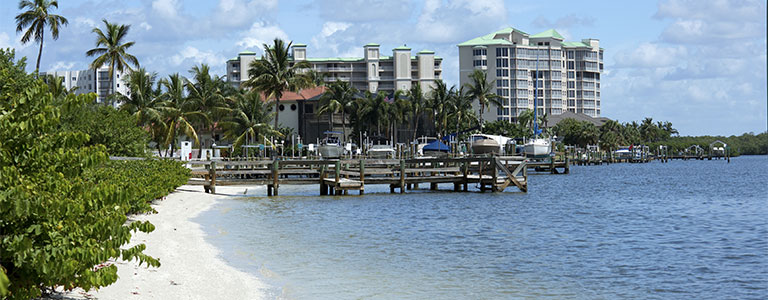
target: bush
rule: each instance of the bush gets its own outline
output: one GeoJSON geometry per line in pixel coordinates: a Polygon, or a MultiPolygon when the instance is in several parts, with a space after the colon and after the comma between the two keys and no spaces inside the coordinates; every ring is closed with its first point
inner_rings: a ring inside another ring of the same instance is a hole
{"type": "Polygon", "coordinates": [[[98,185],[109,184],[114,185],[123,190],[128,190],[132,192],[130,213],[141,213],[153,211],[149,204],[153,200],[161,198],[173,191],[178,187],[186,183],[189,177],[189,170],[179,162],[165,159],[149,159],[145,160],[115,161],[110,161],[99,167],[86,170],[84,177],[90,182],[98,185]]]}
{"type": "Polygon", "coordinates": [[[142,244],[126,249],[120,248],[130,241],[132,231],[150,232],[155,228],[148,222],[126,222],[128,213],[148,210],[146,202],[151,197],[160,197],[182,182],[181,176],[185,174],[180,165],[165,161],[131,162],[108,162],[105,145],[89,145],[88,135],[82,132],[63,129],[60,121],[62,112],[93,102],[95,95],[69,95],[65,98],[54,100],[47,85],[24,72],[24,60],[15,63],[13,51],[0,50],[0,294],[15,299],[28,299],[40,296],[48,288],[60,286],[66,289],[80,287],[86,290],[105,286],[117,281],[117,267],[113,265],[104,267],[101,263],[113,258],[136,259],[142,264],[160,266],[157,260],[143,253],[146,246],[142,244]],[[133,175],[117,175],[125,172],[133,175]]]}
{"type": "Polygon", "coordinates": [[[110,106],[95,104],[90,104],[77,107],[64,112],[62,116],[62,126],[64,130],[79,131],[88,134],[90,138],[86,145],[105,145],[108,155],[117,156],[142,157],[148,156],[145,152],[149,139],[149,135],[147,131],[135,125],[135,120],[126,112],[117,110],[110,106]]]}

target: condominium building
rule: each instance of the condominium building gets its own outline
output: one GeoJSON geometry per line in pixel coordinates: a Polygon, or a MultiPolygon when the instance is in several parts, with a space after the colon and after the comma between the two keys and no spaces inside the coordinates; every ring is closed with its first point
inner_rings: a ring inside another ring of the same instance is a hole
{"type": "Polygon", "coordinates": [[[603,69],[603,51],[597,39],[584,39],[579,42],[567,42],[556,30],[549,30],[532,35],[510,27],[459,44],[460,81],[462,85],[470,82],[469,74],[478,69],[487,72],[488,81],[494,81],[496,92],[502,99],[502,106],[484,113],[484,120],[505,120],[514,121],[521,112],[534,109],[534,90],[537,99],[538,114],[559,115],[566,111],[585,114],[591,117],[599,117],[601,104],[600,89],[600,75],[603,69]],[[538,68],[537,88],[534,89],[534,80],[538,68]]]}
{"type": "MultiPolygon", "coordinates": [[[[409,90],[413,84],[420,84],[425,92],[431,90],[436,80],[441,80],[441,66],[442,58],[436,56],[433,51],[424,50],[412,55],[411,48],[404,46],[393,48],[391,56],[381,55],[379,44],[368,44],[364,46],[363,57],[349,57],[315,58],[308,57],[306,44],[293,44],[291,51],[291,60],[309,62],[311,69],[324,75],[325,82],[330,83],[338,80],[350,82],[352,86],[361,91],[368,91],[373,92],[382,91],[409,90]]],[[[249,78],[248,69],[252,61],[262,59],[254,52],[246,51],[238,54],[236,58],[230,59],[227,63],[227,80],[237,87],[249,78]]]]}
{"type": "Polygon", "coordinates": [[[102,103],[111,92],[120,93],[126,95],[130,94],[128,86],[124,81],[125,72],[115,70],[112,82],[110,82],[109,68],[105,66],[96,70],[92,69],[73,71],[59,71],[41,72],[41,76],[50,75],[61,78],[63,86],[68,90],[76,87],[75,94],[97,93],[97,102],[102,103]],[[110,90],[110,83],[113,87],[110,90]]]}

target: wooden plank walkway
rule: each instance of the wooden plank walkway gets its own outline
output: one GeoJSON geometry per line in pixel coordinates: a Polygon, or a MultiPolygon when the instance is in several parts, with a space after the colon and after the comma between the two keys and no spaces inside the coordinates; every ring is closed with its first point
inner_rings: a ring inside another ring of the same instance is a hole
{"type": "Polygon", "coordinates": [[[393,194],[398,188],[400,193],[405,193],[406,189],[417,188],[419,184],[429,184],[431,190],[436,190],[439,184],[453,184],[453,191],[468,191],[469,184],[476,184],[481,191],[501,192],[511,186],[522,192],[527,192],[527,158],[515,156],[491,157],[439,158],[415,159],[352,159],[330,160],[257,160],[227,161],[201,161],[189,162],[194,168],[189,184],[203,185],[206,192],[215,193],[216,185],[267,185],[267,196],[278,196],[280,185],[320,185],[320,195],[336,195],[347,194],[351,190],[357,190],[360,194],[364,193],[366,184],[387,184],[393,194]]]}

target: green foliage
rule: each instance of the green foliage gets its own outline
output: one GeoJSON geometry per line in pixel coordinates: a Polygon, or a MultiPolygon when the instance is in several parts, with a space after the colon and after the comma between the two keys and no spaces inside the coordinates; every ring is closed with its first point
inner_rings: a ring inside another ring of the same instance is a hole
{"type": "Polygon", "coordinates": [[[117,266],[101,264],[111,258],[134,259],[151,266],[159,266],[159,261],[143,253],[145,247],[142,243],[127,249],[120,248],[130,241],[132,231],[150,232],[155,228],[149,222],[127,222],[127,213],[147,211],[146,200],[161,196],[182,183],[187,171],[163,161],[135,162],[108,162],[104,145],[88,145],[88,135],[82,132],[64,129],[60,121],[62,112],[93,102],[95,95],[69,95],[59,100],[55,100],[47,85],[24,72],[24,61],[14,62],[14,52],[0,49],[0,175],[0,270],[0,293],[5,293],[5,279],[10,282],[6,296],[12,299],[28,299],[40,296],[44,290],[57,286],[69,289],[80,287],[86,290],[105,286],[117,281],[117,266]]]}
{"type": "Polygon", "coordinates": [[[768,154],[768,132],[764,132],[759,134],[749,133],[745,133],[739,136],[734,135],[729,137],[719,136],[693,136],[671,137],[662,141],[650,144],[652,148],[656,148],[660,145],[665,145],[669,147],[670,153],[677,153],[693,145],[698,145],[708,152],[710,144],[718,140],[727,144],[733,156],[744,155],[764,155],[768,154]]]}
{"type": "Polygon", "coordinates": [[[149,138],[149,132],[135,125],[135,119],[128,113],[124,111],[119,111],[110,106],[98,105],[80,105],[64,112],[62,116],[62,129],[72,131],[79,131],[90,135],[90,140],[84,145],[105,145],[108,155],[117,156],[143,157],[147,155],[145,151],[149,138]]]}
{"type": "Polygon", "coordinates": [[[98,167],[88,169],[83,175],[87,181],[97,185],[108,184],[114,185],[123,190],[132,190],[133,196],[130,205],[129,213],[144,213],[153,211],[149,204],[153,200],[161,198],[187,182],[190,175],[189,170],[179,162],[165,159],[149,159],[145,160],[109,161],[98,167]]]}

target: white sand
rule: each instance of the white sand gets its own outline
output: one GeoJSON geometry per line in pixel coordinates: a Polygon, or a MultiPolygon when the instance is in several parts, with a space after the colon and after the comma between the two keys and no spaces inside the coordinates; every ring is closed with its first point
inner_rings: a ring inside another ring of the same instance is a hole
{"type": "Polygon", "coordinates": [[[217,187],[217,195],[204,194],[201,186],[182,186],[163,200],[157,202],[152,206],[157,210],[157,214],[134,216],[134,220],[148,220],[157,228],[149,234],[139,232],[134,234],[130,245],[144,243],[147,247],[145,253],[160,260],[161,266],[157,268],[141,266],[135,261],[130,262],[120,261],[116,262],[119,278],[116,283],[98,290],[87,291],[75,290],[63,296],[67,298],[93,299],[264,299],[266,285],[255,277],[229,266],[219,256],[219,251],[204,240],[205,234],[199,224],[192,221],[197,215],[211,207],[219,198],[229,194],[242,194],[247,187],[217,187]]]}

